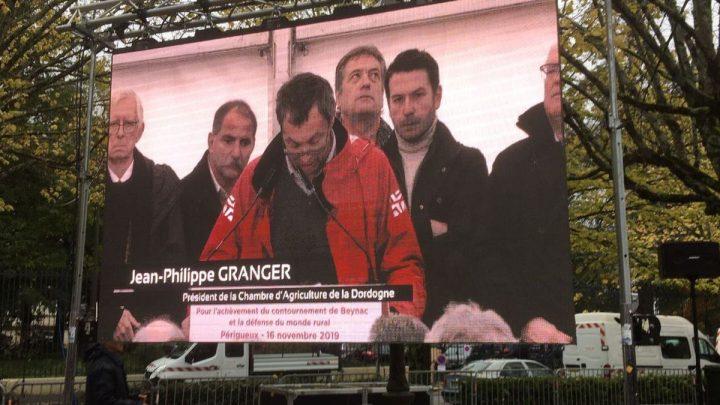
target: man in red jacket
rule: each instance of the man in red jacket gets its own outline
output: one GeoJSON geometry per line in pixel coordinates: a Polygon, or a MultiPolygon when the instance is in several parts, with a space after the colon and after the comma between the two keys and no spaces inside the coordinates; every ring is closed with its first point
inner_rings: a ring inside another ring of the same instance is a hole
{"type": "Polygon", "coordinates": [[[331,86],[325,79],[310,73],[303,73],[296,76],[280,88],[277,95],[276,116],[281,125],[281,132],[269,145],[262,156],[249,164],[234,187],[201,255],[202,260],[252,259],[271,258],[287,260],[293,263],[291,282],[296,285],[331,284],[352,285],[374,283],[412,286],[412,301],[390,302],[386,310],[421,317],[425,307],[425,294],[423,262],[409,214],[393,172],[384,154],[365,139],[350,136],[334,118],[336,105],[331,86]]]}

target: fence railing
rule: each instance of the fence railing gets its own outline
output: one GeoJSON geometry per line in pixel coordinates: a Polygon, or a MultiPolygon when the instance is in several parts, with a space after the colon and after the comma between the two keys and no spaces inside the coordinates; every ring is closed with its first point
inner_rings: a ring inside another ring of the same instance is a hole
{"type": "Polygon", "coordinates": [[[260,403],[261,386],[276,384],[278,379],[269,375],[253,377],[226,379],[199,379],[190,381],[184,380],[160,380],[156,386],[151,388],[149,398],[151,404],[165,405],[174,404],[224,404],[255,405],[260,403]]]}
{"type": "MultiPolygon", "coordinates": [[[[444,401],[450,404],[508,404],[519,403],[537,405],[598,404],[620,404],[624,402],[624,381],[622,369],[561,369],[550,375],[531,377],[513,375],[502,371],[462,372],[447,372],[430,377],[438,388],[444,401]]],[[[638,383],[638,402],[643,405],[658,404],[695,404],[695,394],[692,373],[686,369],[640,369],[638,383]]],[[[428,378],[419,373],[418,378],[428,378]]]]}
{"type": "MultiPolygon", "coordinates": [[[[557,405],[591,404],[596,405],[616,405],[624,402],[622,370],[561,369],[549,375],[533,377],[515,376],[499,371],[472,372],[458,371],[441,372],[435,371],[411,371],[407,373],[409,383],[416,388],[417,395],[427,395],[432,405],[479,405],[502,404],[557,405]]],[[[268,397],[282,392],[288,398],[297,394],[310,395],[314,391],[325,394],[329,392],[368,393],[382,391],[388,377],[385,373],[349,372],[338,372],[326,374],[287,375],[282,377],[268,376],[256,376],[243,378],[176,380],[160,380],[154,387],[137,376],[129,381],[130,391],[147,393],[149,404],[227,404],[258,405],[267,402],[268,397]]],[[[639,405],[670,404],[695,404],[693,374],[689,370],[639,369],[639,405]]],[[[63,386],[62,379],[29,379],[22,381],[0,383],[1,404],[54,404],[60,402],[63,386]]],[[[80,404],[84,403],[85,385],[84,378],[79,377],[75,384],[75,396],[80,404]]],[[[285,403],[276,396],[273,403],[285,403]]]]}
{"type": "Polygon", "coordinates": [[[278,379],[278,384],[336,384],[359,383],[370,383],[383,382],[387,381],[387,368],[381,368],[378,373],[360,372],[347,372],[320,374],[291,374],[283,376],[278,379]]]}
{"type": "MultiPolygon", "coordinates": [[[[62,377],[54,377],[52,378],[41,378],[10,380],[0,382],[0,393],[2,393],[2,405],[8,404],[28,404],[45,405],[58,404],[63,402],[63,397],[64,381],[62,377]]],[[[73,386],[74,398],[77,404],[85,404],[86,381],[84,376],[77,376],[73,386]]],[[[131,392],[138,392],[147,391],[149,387],[143,380],[141,376],[132,376],[128,378],[128,386],[131,392]]]]}

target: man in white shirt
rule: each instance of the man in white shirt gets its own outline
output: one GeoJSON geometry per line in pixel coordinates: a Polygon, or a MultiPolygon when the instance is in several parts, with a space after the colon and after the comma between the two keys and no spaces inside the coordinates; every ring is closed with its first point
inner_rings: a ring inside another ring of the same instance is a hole
{"type": "MultiPolygon", "coordinates": [[[[130,341],[141,322],[150,320],[157,314],[170,315],[174,321],[181,321],[183,314],[184,308],[163,308],[163,300],[155,300],[145,305],[145,300],[153,297],[136,297],[136,304],[132,309],[117,300],[111,289],[126,285],[129,280],[126,267],[176,260],[185,256],[183,229],[179,203],[180,189],[179,179],[169,166],[156,164],[141,153],[136,147],[144,132],[145,127],[142,104],[139,97],[132,89],[114,90],[111,99],[108,144],[108,170],[104,219],[102,272],[101,276],[102,296],[108,300],[101,305],[101,318],[119,319],[112,338],[119,341],[130,341]]],[[[108,320],[105,325],[114,324],[108,320]]],[[[100,331],[107,335],[109,331],[100,331]]]]}

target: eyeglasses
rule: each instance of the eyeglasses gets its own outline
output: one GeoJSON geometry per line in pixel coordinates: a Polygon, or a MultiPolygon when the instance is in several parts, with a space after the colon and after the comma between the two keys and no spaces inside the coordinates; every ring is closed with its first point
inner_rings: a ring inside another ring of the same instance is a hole
{"type": "Polygon", "coordinates": [[[284,150],[285,154],[292,159],[296,159],[301,157],[307,155],[313,158],[322,155],[326,151],[327,145],[333,132],[330,130],[323,139],[323,141],[318,141],[317,144],[311,146],[302,151],[300,147],[296,148],[289,148],[285,144],[284,150]]]}
{"type": "Polygon", "coordinates": [[[326,143],[323,143],[322,145],[307,149],[303,151],[297,150],[291,150],[286,147],[284,151],[287,156],[291,158],[296,159],[306,155],[312,157],[312,158],[316,157],[320,155],[324,152],[326,147],[326,143]]]}
{"type": "Polygon", "coordinates": [[[124,121],[120,122],[114,121],[109,123],[109,131],[111,135],[117,135],[121,127],[123,128],[125,133],[133,133],[137,130],[139,123],[138,121],[124,121]]]}
{"type": "Polygon", "coordinates": [[[560,64],[558,63],[550,63],[540,66],[540,69],[544,76],[547,75],[552,74],[556,74],[560,72],[560,64]]]}
{"type": "Polygon", "coordinates": [[[286,149],[285,150],[285,154],[289,157],[295,159],[299,158],[303,156],[308,156],[313,157],[320,156],[325,150],[325,146],[324,144],[322,148],[312,149],[305,150],[301,152],[292,152],[286,149]]]}

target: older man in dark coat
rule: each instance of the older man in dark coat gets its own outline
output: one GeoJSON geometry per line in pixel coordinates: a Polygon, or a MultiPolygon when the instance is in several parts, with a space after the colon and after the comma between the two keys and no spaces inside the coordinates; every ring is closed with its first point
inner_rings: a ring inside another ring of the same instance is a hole
{"type": "Polygon", "coordinates": [[[574,330],[572,287],[565,160],[562,138],[562,120],[560,98],[560,77],[557,48],[553,47],[550,51],[547,62],[540,68],[545,76],[545,100],[529,109],[519,116],[517,126],[529,136],[513,144],[500,153],[494,162],[489,184],[490,196],[482,232],[487,253],[483,262],[485,282],[478,286],[484,298],[481,303],[495,309],[510,325],[517,336],[528,342],[547,343],[567,343],[574,330]]]}

